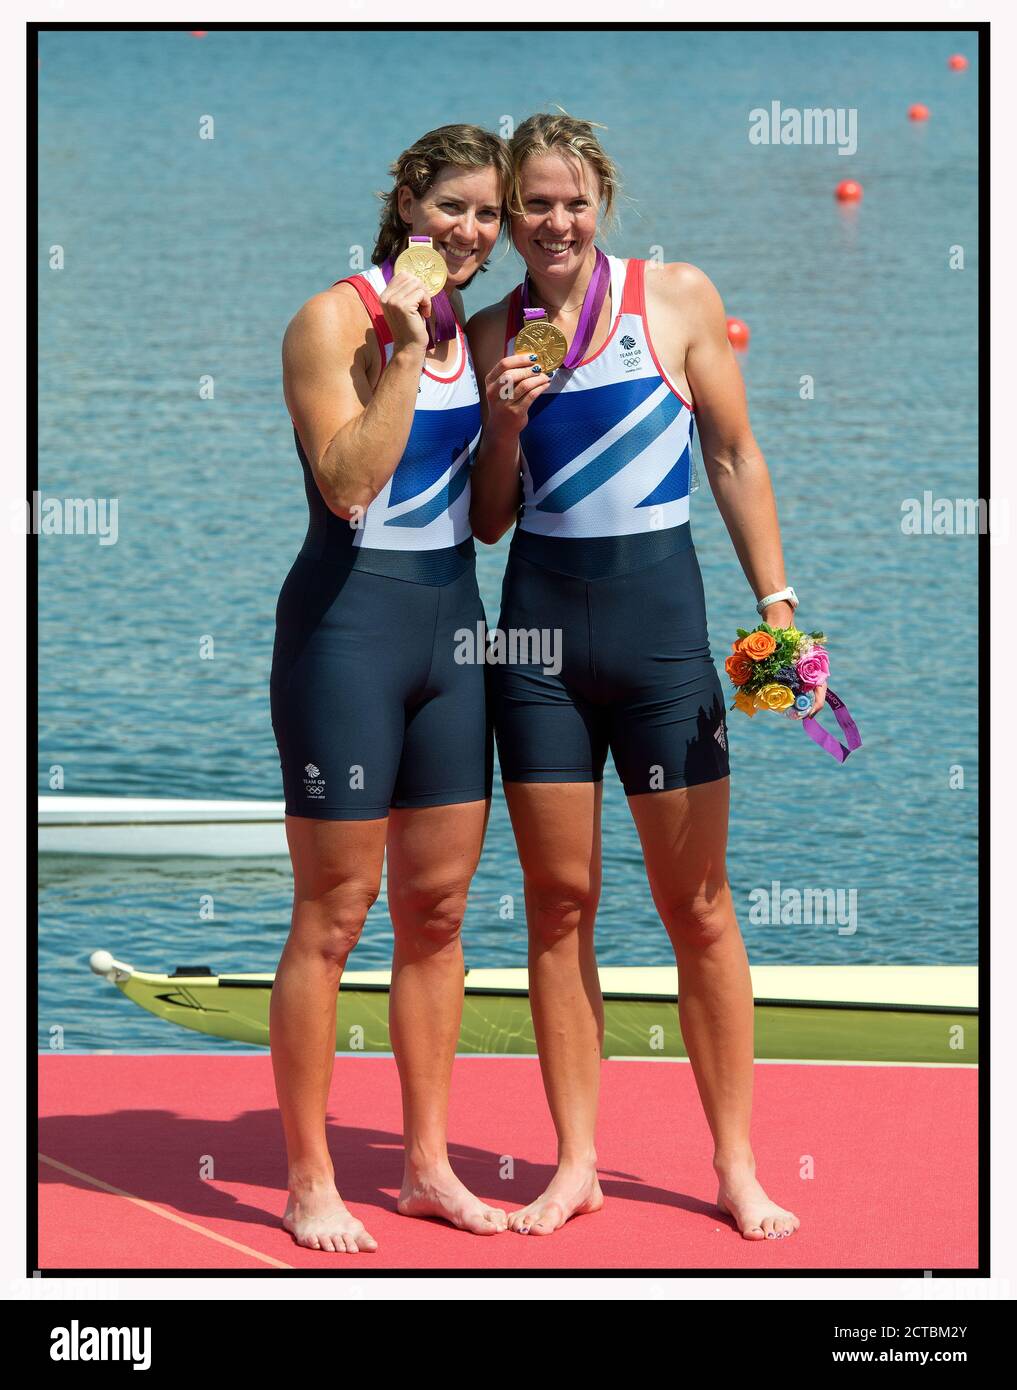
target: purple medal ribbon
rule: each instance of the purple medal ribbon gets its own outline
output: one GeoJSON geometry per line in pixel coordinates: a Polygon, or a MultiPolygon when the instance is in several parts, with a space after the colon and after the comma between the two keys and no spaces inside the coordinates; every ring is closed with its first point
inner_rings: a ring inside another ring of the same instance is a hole
{"type": "MultiPolygon", "coordinates": [[[[607,256],[597,247],[594,271],[588,285],[575,335],[562,365],[566,369],[574,368],[583,360],[599,319],[610,281],[610,266],[607,256]]],[[[529,273],[523,281],[521,300],[524,324],[545,317],[547,311],[530,307],[529,284],[529,273]]]]}
{"type": "MultiPolygon", "coordinates": [[[[429,347],[433,347],[442,342],[455,338],[457,334],[457,321],[448,295],[444,289],[431,297],[431,316],[426,320],[429,347]]],[[[390,256],[380,265],[386,285],[390,282],[394,273],[394,262],[390,256]]],[[[427,236],[409,236],[409,242],[431,242],[431,238],[427,236]]]]}
{"type": "Polygon", "coordinates": [[[807,716],[802,721],[805,730],[812,739],[840,763],[845,761],[850,752],[862,746],[862,742],[858,729],[845,704],[832,690],[828,689],[826,695],[826,703],[833,711],[837,722],[847,739],[846,745],[842,743],[819,724],[813,716],[807,716]]]}

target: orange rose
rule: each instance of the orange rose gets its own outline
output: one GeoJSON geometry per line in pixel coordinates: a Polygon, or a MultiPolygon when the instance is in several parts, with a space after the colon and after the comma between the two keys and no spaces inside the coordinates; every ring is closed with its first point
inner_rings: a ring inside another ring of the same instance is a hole
{"type": "Polygon", "coordinates": [[[754,669],[752,660],[742,652],[736,652],[725,660],[725,668],[728,675],[735,686],[742,686],[748,681],[754,669]]]}
{"type": "Polygon", "coordinates": [[[755,661],[761,661],[773,653],[777,645],[775,639],[768,633],[761,631],[755,631],[739,641],[737,650],[755,661]]]}
{"type": "Polygon", "coordinates": [[[739,691],[735,697],[735,705],[750,717],[754,717],[755,711],[754,701],[752,696],[743,691],[739,691]]]}

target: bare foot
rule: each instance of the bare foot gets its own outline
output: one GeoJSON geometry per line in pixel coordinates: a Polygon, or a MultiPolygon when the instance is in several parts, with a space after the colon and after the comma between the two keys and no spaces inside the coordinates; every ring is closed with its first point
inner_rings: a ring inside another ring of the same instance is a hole
{"type": "Polygon", "coordinates": [[[755,1176],[754,1162],[750,1161],[724,1168],[715,1164],[720,1186],[717,1201],[718,1207],[733,1218],[743,1238],[751,1240],[781,1239],[792,1235],[800,1227],[800,1220],[795,1214],[781,1207],[769,1198],[755,1176]]]}
{"type": "Polygon", "coordinates": [[[603,1197],[595,1165],[559,1167],[545,1192],[527,1207],[510,1215],[509,1228],[521,1234],[548,1235],[564,1225],[571,1217],[596,1211],[603,1206],[603,1197]]]}
{"type": "Polygon", "coordinates": [[[470,1192],[446,1163],[427,1168],[406,1169],[397,1207],[401,1214],[414,1217],[435,1217],[444,1219],[457,1228],[477,1235],[492,1235],[506,1229],[507,1217],[505,1211],[487,1205],[470,1192]]]}
{"type": "Polygon", "coordinates": [[[346,1207],[331,1180],[323,1179],[291,1186],[288,1203],[282,1224],[300,1246],[333,1253],[374,1252],[378,1244],[360,1222],[346,1207]]]}

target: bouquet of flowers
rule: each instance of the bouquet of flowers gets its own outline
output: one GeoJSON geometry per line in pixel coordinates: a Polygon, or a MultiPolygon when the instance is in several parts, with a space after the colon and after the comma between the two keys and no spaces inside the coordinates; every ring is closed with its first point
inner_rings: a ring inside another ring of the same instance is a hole
{"type": "Polygon", "coordinates": [[[804,633],[792,626],[787,628],[774,627],[764,622],[753,630],[737,629],[737,640],[732,643],[732,653],[725,662],[726,671],[737,691],[732,708],[739,708],[751,717],[759,710],[771,710],[798,719],[807,718],[815,703],[815,688],[829,681],[830,665],[823,632],[804,633]]]}

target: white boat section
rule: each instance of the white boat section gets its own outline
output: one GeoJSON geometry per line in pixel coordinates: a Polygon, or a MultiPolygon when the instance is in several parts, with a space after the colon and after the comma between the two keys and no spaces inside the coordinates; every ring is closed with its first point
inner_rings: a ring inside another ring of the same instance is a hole
{"type": "Polygon", "coordinates": [[[284,807],[281,801],[225,801],[67,796],[57,794],[38,797],[38,853],[154,857],[288,857],[284,823],[284,807]]]}
{"type": "MultiPolygon", "coordinates": [[[[978,967],[974,965],[915,966],[761,965],[751,967],[753,995],[756,1001],[885,1007],[977,1009],[978,1005],[978,967]]],[[[678,972],[674,966],[621,967],[601,966],[598,973],[604,995],[673,998],[678,995],[678,972]]],[[[469,969],[466,982],[468,989],[504,993],[527,992],[527,972],[523,969],[469,969]]],[[[352,987],[356,972],[345,972],[342,984],[352,987]]]]}
{"type": "Polygon", "coordinates": [[[945,965],[787,966],[751,966],[754,997],[758,1000],[807,1000],[818,1004],[899,1005],[910,1007],[973,1009],[978,1007],[978,965],[945,965]]]}
{"type": "MultiPolygon", "coordinates": [[[[758,1002],[882,1008],[976,1010],[978,1006],[978,966],[811,966],[775,965],[751,967],[753,998],[758,1002]]],[[[598,973],[604,997],[677,999],[679,974],[674,966],[623,967],[601,966],[598,973]]],[[[523,967],[468,969],[465,984],[467,992],[501,996],[528,994],[528,971],[523,967]]],[[[140,971],[101,949],[90,956],[91,970],[115,982],[135,976],[147,981],[168,982],[171,976],[140,971]]],[[[387,989],[391,980],[389,970],[353,971],[343,973],[342,989],[387,989]]],[[[274,974],[223,972],[224,979],[269,986],[274,974]]]]}

